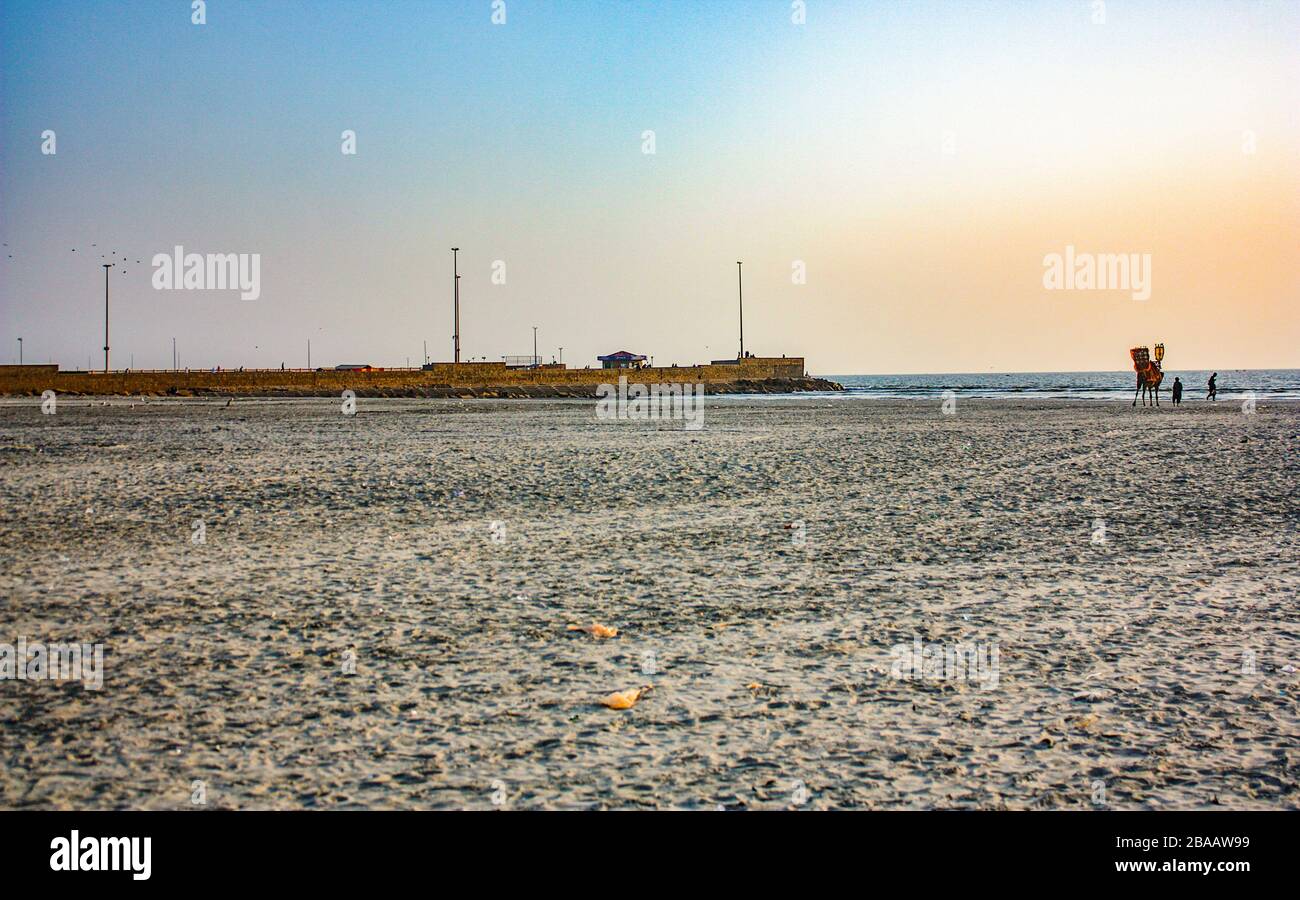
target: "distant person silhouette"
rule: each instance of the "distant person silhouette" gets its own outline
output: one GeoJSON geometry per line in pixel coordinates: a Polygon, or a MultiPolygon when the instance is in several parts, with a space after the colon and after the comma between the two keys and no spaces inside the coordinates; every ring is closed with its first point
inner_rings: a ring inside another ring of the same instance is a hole
{"type": "Polygon", "coordinates": [[[1172,396],[1173,404],[1176,406],[1180,405],[1183,391],[1183,385],[1177,376],[1172,386],[1172,396]]]}
{"type": "Polygon", "coordinates": [[[1213,401],[1216,400],[1217,394],[1216,380],[1217,378],[1217,372],[1211,375],[1207,383],[1207,400],[1213,401]]]}

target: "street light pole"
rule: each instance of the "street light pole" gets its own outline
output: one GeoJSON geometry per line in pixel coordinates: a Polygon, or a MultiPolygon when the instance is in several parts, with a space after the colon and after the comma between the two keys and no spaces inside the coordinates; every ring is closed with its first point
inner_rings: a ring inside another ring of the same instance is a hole
{"type": "Polygon", "coordinates": [[[533,325],[534,337],[534,344],[533,367],[534,368],[538,367],[539,363],[537,352],[537,333],[538,327],[533,325]]]}
{"type": "Polygon", "coordinates": [[[105,340],[103,349],[105,355],[104,372],[108,375],[109,369],[109,281],[108,275],[112,264],[101,264],[105,271],[105,340]]]}
{"type": "Polygon", "coordinates": [[[176,339],[177,338],[173,337],[173,368],[174,372],[178,371],[177,354],[176,339]]]}
{"type": "Polygon", "coordinates": [[[738,271],[738,290],[739,312],[740,344],[740,359],[744,359],[743,320],[743,286],[742,265],[742,261],[737,261],[738,271]]]}
{"type": "Polygon", "coordinates": [[[460,360],[459,306],[459,287],[458,260],[458,248],[453,247],[454,287],[454,362],[459,364],[460,360]]]}
{"type": "Polygon", "coordinates": [[[19,352],[19,365],[21,366],[23,363],[23,337],[17,337],[19,352]]]}
{"type": "Polygon", "coordinates": [[[559,347],[559,364],[562,365],[563,363],[563,347],[559,347]]]}

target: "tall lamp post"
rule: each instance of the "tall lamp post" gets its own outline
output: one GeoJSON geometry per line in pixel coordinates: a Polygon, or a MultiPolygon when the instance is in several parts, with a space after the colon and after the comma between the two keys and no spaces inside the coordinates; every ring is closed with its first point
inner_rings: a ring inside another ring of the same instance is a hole
{"type": "Polygon", "coordinates": [[[740,359],[744,359],[743,322],[743,288],[742,265],[742,261],[737,261],[738,271],[738,290],[739,312],[740,342],[740,359]]]}
{"type": "Polygon", "coordinates": [[[108,275],[112,264],[101,264],[105,271],[105,341],[103,349],[105,355],[104,372],[108,375],[109,369],[109,281],[108,275]]]}
{"type": "Polygon", "coordinates": [[[459,287],[458,260],[458,247],[452,247],[453,259],[454,281],[454,362],[459,364],[460,360],[459,308],[459,287]]]}
{"type": "Polygon", "coordinates": [[[23,363],[23,340],[22,336],[17,338],[19,353],[19,365],[21,366],[23,363]]]}
{"type": "Polygon", "coordinates": [[[539,364],[539,359],[537,353],[537,333],[538,327],[533,325],[534,338],[533,368],[537,368],[539,364]]]}

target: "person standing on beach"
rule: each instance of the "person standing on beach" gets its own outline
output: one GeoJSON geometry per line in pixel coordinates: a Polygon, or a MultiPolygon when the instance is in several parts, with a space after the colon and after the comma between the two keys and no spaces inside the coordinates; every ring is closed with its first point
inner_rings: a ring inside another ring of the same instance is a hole
{"type": "Polygon", "coordinates": [[[1216,400],[1217,390],[1216,386],[1217,372],[1211,375],[1207,383],[1207,400],[1213,401],[1216,400]]]}
{"type": "Polygon", "coordinates": [[[1173,404],[1176,406],[1180,405],[1183,391],[1183,385],[1177,376],[1172,386],[1172,396],[1173,404]]]}

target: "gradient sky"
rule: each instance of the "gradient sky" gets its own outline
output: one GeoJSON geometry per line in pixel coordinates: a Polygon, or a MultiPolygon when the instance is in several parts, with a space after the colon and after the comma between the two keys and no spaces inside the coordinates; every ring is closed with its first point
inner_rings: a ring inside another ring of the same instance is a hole
{"type": "Polygon", "coordinates": [[[0,315],[0,361],[12,361],[21,335],[27,362],[102,363],[102,259],[112,249],[130,262],[112,275],[114,366],[170,367],[173,335],[185,366],[303,366],[309,337],[313,363],[419,364],[425,339],[435,360],[451,358],[451,245],[461,247],[463,356],[529,354],[536,324],[542,355],[595,366],[595,355],[623,348],[683,364],[736,355],[736,260],[745,259],[745,346],[760,355],[805,355],[814,374],[1128,369],[1128,347],[1164,341],[1167,369],[1300,367],[1300,2],[1109,2],[1101,25],[1089,0],[905,3],[807,1],[807,24],[793,25],[789,0],[666,2],[506,2],[507,24],[493,25],[491,0],[208,0],[206,26],[191,25],[189,0],[5,0],[0,7],[0,315]],[[261,253],[262,295],[152,290],[149,258],[180,243],[189,251],[261,253]],[[1153,295],[1144,303],[1123,292],[1043,290],[1043,257],[1070,244],[1082,252],[1152,253],[1153,295]],[[357,156],[339,152],[343,129],[357,132],[357,156]],[[40,153],[45,129],[57,132],[57,155],[40,153]],[[505,260],[507,284],[491,284],[493,260],[505,260]],[[793,261],[807,264],[807,284],[792,284],[793,261]],[[656,154],[643,154],[641,133],[655,130],[656,154]]]}

